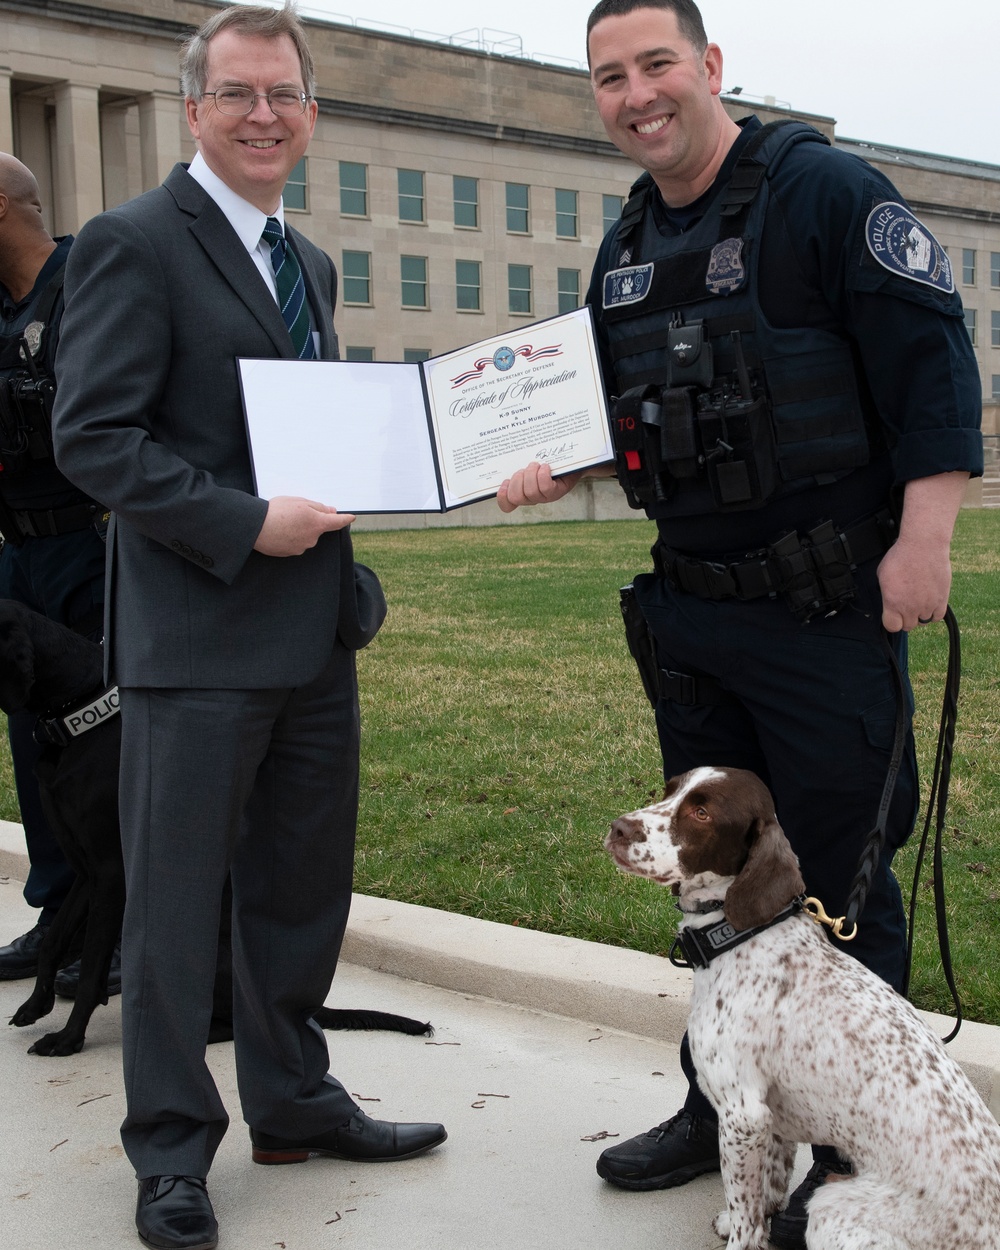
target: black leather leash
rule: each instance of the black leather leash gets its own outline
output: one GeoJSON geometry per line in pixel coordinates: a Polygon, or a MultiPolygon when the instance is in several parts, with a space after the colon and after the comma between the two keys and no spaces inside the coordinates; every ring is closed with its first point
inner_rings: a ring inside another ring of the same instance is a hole
{"type": "MultiPolygon", "coordinates": [[[[944,974],[955,1007],[956,1025],[943,1042],[952,1041],[961,1027],[963,1012],[952,969],[945,902],[942,845],[953,755],[961,672],[960,633],[957,621],[949,605],[944,616],[949,638],[949,654],[935,764],[924,827],[915,867],[908,924],[907,952],[902,993],[908,995],[912,964],[915,915],[919,881],[932,819],[937,814],[933,862],[933,877],[939,946],[944,974]]],[[[896,719],[892,752],[875,825],[866,838],[848,901],[845,916],[833,929],[843,940],[849,941],[856,935],[858,918],[862,911],[885,844],[887,819],[902,760],[906,734],[906,701],[902,675],[887,635],[883,634],[883,643],[888,654],[896,692],[896,719]]]]}
{"type": "Polygon", "coordinates": [[[953,1030],[942,1040],[949,1043],[958,1034],[963,1018],[962,1007],[952,969],[945,902],[943,859],[943,836],[954,748],[961,672],[960,629],[950,606],[944,617],[949,639],[949,652],[944,694],[934,769],[924,825],[915,866],[910,905],[908,944],[903,994],[908,995],[911,968],[918,886],[932,819],[936,817],[933,859],[933,882],[939,946],[944,974],[955,1008],[956,1021],[953,1030]]]}

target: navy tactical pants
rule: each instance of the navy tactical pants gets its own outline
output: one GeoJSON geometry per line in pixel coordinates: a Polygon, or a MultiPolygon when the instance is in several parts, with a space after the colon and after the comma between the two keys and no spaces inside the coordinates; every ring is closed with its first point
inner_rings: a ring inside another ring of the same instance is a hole
{"type": "MultiPolygon", "coordinates": [[[[652,574],[635,578],[636,595],[655,639],[660,668],[715,679],[717,702],[686,706],[661,698],[655,713],[666,778],[703,764],[754,770],[772,790],[778,819],[798,857],[808,893],[819,898],[830,916],[843,916],[865,837],[874,826],[893,745],[896,702],[895,685],[881,627],[881,603],[874,560],[857,572],[859,598],[835,616],[800,624],[781,600],[710,602],[676,590],[652,574]]],[[[897,989],[901,988],[905,961],[906,923],[900,890],[890,866],[893,854],[912,832],[918,800],[916,760],[911,728],[912,694],[906,674],[906,634],[890,638],[903,677],[907,707],[906,749],[889,816],[886,847],[852,943],[836,943],[897,989]]],[[[701,1114],[715,1115],[693,1083],[688,1108],[701,1114]]]]}

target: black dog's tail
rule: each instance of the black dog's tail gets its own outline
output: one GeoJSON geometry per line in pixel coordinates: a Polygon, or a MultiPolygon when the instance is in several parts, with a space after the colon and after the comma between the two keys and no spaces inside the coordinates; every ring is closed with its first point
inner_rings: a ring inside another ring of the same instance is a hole
{"type": "Polygon", "coordinates": [[[435,1031],[430,1023],[422,1023],[414,1019],[390,1013],[374,1010],[348,1009],[335,1009],[322,1007],[312,1013],[314,1019],[323,1029],[334,1030],[375,1030],[392,1031],[415,1036],[419,1035],[432,1036],[435,1031]]]}

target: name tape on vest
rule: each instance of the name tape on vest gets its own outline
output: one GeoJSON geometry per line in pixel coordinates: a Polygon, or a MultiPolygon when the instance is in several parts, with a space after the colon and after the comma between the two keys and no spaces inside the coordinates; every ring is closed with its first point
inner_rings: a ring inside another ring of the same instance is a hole
{"type": "Polygon", "coordinates": [[[605,309],[622,305],[634,304],[640,302],[648,295],[651,288],[654,266],[651,262],[646,264],[616,269],[605,274],[603,292],[603,305],[605,309]]]}

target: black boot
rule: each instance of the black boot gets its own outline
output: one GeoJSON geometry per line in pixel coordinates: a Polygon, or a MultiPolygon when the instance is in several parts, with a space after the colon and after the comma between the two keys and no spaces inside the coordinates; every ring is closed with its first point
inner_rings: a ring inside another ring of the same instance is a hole
{"type": "Polygon", "coordinates": [[[613,1185],[630,1190],[649,1190],[670,1188],[684,1184],[701,1174],[720,1169],[717,1121],[704,1118],[683,1109],[670,1119],[645,1133],[605,1150],[596,1164],[598,1174],[613,1185]]]}

